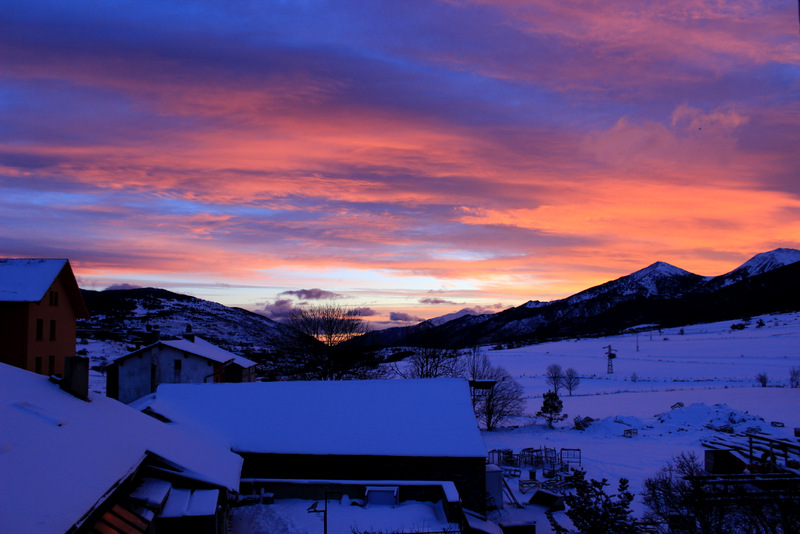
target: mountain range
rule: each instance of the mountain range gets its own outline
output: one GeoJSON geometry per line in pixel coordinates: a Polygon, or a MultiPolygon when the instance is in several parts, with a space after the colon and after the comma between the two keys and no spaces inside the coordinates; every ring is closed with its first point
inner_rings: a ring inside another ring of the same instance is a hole
{"type": "Polygon", "coordinates": [[[674,326],[723,320],[734,320],[759,314],[800,310],[800,250],[782,248],[757,255],[733,271],[717,277],[704,277],[663,262],[658,262],[631,274],[585,290],[566,298],[547,302],[533,301],[494,314],[478,315],[463,315],[446,322],[431,320],[415,325],[372,332],[351,342],[381,348],[387,347],[431,345],[452,348],[492,344],[533,343],[553,339],[614,334],[641,325],[674,326]]]}
{"type": "MultiPolygon", "coordinates": [[[[608,335],[645,325],[655,328],[724,320],[736,320],[760,314],[800,310],[800,250],[781,248],[757,255],[729,273],[714,277],[704,277],[663,262],[657,262],[641,270],[561,299],[547,302],[533,301],[493,314],[456,313],[410,326],[377,330],[350,341],[354,346],[375,349],[410,346],[433,346],[453,348],[481,345],[525,344],[564,338],[608,335]]],[[[238,354],[255,354],[275,351],[298,334],[288,326],[271,320],[257,313],[155,288],[136,288],[99,291],[81,290],[92,318],[78,324],[81,337],[101,337],[129,342],[145,342],[156,333],[165,337],[181,336],[188,328],[209,341],[238,354]]]]}

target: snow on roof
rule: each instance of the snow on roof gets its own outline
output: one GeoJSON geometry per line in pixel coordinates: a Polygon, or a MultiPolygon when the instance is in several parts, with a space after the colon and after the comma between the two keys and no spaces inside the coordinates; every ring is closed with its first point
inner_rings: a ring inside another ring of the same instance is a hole
{"type": "Polygon", "coordinates": [[[195,335],[194,342],[188,339],[166,340],[162,340],[134,352],[119,356],[115,361],[122,360],[130,356],[134,355],[158,345],[163,345],[168,346],[177,350],[192,354],[220,363],[225,363],[232,360],[241,367],[246,369],[256,365],[258,363],[225,350],[195,335]]]}
{"type": "Polygon", "coordinates": [[[53,282],[67,263],[67,259],[0,259],[0,301],[11,302],[40,302],[53,282]]]}
{"type": "Polygon", "coordinates": [[[220,363],[224,363],[232,359],[238,365],[244,368],[249,368],[258,364],[253,361],[225,350],[195,335],[193,342],[187,339],[169,340],[160,341],[160,343],[182,351],[200,356],[220,363]]]}
{"type": "Polygon", "coordinates": [[[485,457],[487,453],[472,408],[468,383],[465,379],[398,379],[392,380],[267,382],[226,384],[161,384],[151,409],[180,424],[207,427],[230,441],[234,451],[264,453],[463,457],[485,457]]]}
{"type": "Polygon", "coordinates": [[[90,393],[90,402],[83,401],[63,391],[46,377],[0,363],[0,481],[0,524],[6,532],[64,532],[82,519],[117,483],[133,472],[149,451],[185,468],[196,478],[234,490],[238,489],[242,458],[230,451],[230,444],[219,440],[200,439],[182,429],[158,421],[112,399],[90,393]]]}

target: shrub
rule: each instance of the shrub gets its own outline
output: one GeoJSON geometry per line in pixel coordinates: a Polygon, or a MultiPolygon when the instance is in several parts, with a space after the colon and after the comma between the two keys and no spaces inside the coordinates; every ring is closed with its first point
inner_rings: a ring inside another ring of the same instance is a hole
{"type": "Polygon", "coordinates": [[[629,491],[628,479],[622,478],[619,481],[617,494],[608,495],[604,488],[609,485],[606,479],[599,481],[593,479],[585,480],[585,471],[579,470],[567,478],[567,482],[575,491],[564,496],[565,503],[569,508],[566,513],[578,530],[587,534],[634,534],[637,530],[630,505],[635,496],[629,491]]]}
{"type": "Polygon", "coordinates": [[[796,388],[800,387],[800,367],[792,367],[790,370],[790,376],[789,380],[791,388],[796,388]]]}
{"type": "Polygon", "coordinates": [[[763,373],[758,373],[756,376],[756,381],[763,387],[767,387],[768,381],[768,377],[766,373],[762,372],[763,373]]]}

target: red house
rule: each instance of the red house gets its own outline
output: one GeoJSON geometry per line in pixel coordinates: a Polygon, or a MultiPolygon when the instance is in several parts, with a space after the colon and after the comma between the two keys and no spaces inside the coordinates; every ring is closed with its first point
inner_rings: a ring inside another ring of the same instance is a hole
{"type": "Polygon", "coordinates": [[[66,357],[75,355],[76,339],[76,319],[89,317],[69,261],[65,259],[0,259],[0,343],[2,347],[0,362],[41,374],[63,376],[66,357]]]}

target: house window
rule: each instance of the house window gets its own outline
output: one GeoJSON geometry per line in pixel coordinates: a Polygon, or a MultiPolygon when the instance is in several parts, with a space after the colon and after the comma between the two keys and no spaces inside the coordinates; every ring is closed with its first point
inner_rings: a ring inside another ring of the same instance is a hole
{"type": "Polygon", "coordinates": [[[42,374],[42,357],[36,357],[35,360],[35,372],[39,374],[42,374]]]}
{"type": "Polygon", "coordinates": [[[49,305],[52,306],[58,306],[58,293],[57,291],[51,290],[49,293],[49,305]]]}
{"type": "Polygon", "coordinates": [[[52,376],[55,372],[55,357],[54,355],[50,355],[49,357],[48,355],[48,374],[52,376]]]}
{"type": "Polygon", "coordinates": [[[174,360],[174,381],[176,382],[180,382],[181,378],[182,361],[180,360],[174,360]]]}
{"type": "Polygon", "coordinates": [[[43,334],[44,328],[43,324],[43,319],[37,319],[36,322],[36,340],[39,341],[43,340],[43,334]]]}
{"type": "Polygon", "coordinates": [[[56,320],[50,320],[50,340],[52,341],[56,340],[56,320]]]}

